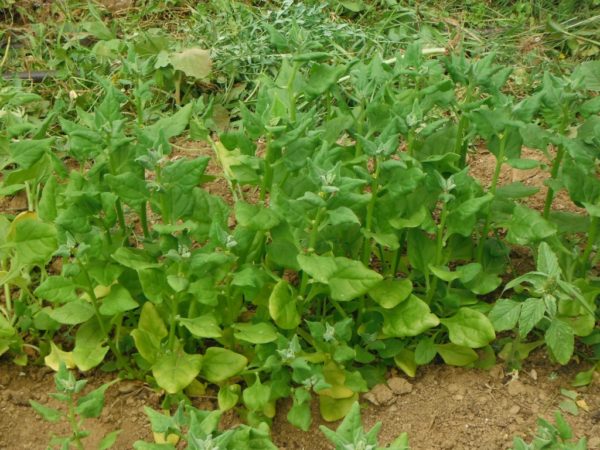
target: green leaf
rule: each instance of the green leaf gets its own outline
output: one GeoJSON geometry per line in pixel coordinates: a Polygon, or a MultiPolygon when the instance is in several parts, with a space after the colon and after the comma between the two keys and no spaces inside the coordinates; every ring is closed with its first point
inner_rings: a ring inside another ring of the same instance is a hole
{"type": "Polygon", "coordinates": [[[397,366],[407,375],[412,378],[416,377],[416,373],[417,365],[415,359],[415,353],[407,348],[402,348],[394,357],[394,361],[397,366]]]}
{"type": "Polygon", "coordinates": [[[79,398],[77,402],[77,406],[75,410],[77,414],[84,418],[94,418],[99,417],[104,406],[105,396],[106,391],[113,383],[107,383],[79,398]]]}
{"type": "Polygon", "coordinates": [[[274,322],[281,328],[285,330],[295,329],[301,323],[301,317],[297,310],[296,300],[291,287],[285,280],[280,280],[273,289],[269,298],[269,312],[274,322]]]}
{"type": "Polygon", "coordinates": [[[235,210],[236,218],[239,224],[254,231],[266,231],[276,226],[279,222],[278,216],[270,209],[259,205],[255,205],[239,201],[235,205],[235,210]]]}
{"type": "Polygon", "coordinates": [[[112,254],[113,259],[124,266],[136,270],[140,270],[160,267],[160,264],[155,261],[148,253],[141,249],[136,249],[121,247],[112,254]]]}
{"type": "Polygon", "coordinates": [[[160,119],[151,125],[142,129],[142,133],[145,139],[151,144],[152,144],[158,139],[160,134],[167,140],[180,135],[188,126],[193,109],[194,103],[188,103],[173,115],[169,115],[160,119]]]}
{"type": "Polygon", "coordinates": [[[546,220],[537,212],[524,206],[518,204],[515,208],[510,222],[507,224],[508,228],[507,240],[511,243],[522,245],[527,245],[532,243],[536,243],[549,237],[556,234],[556,227],[551,223],[546,220]]]}
{"type": "Polygon", "coordinates": [[[290,423],[296,427],[304,431],[308,431],[312,422],[311,405],[311,395],[309,391],[303,388],[295,388],[293,396],[293,404],[288,413],[287,418],[290,423]]]}
{"type": "Polygon", "coordinates": [[[238,402],[241,389],[238,384],[233,384],[235,385],[221,386],[218,393],[218,405],[220,410],[224,412],[233,408],[238,402]]]}
{"type": "Polygon", "coordinates": [[[519,334],[523,337],[527,336],[532,329],[537,325],[544,316],[546,308],[542,299],[534,298],[529,298],[522,304],[519,322],[519,334]]]}
{"type": "Polygon", "coordinates": [[[158,385],[170,394],[174,394],[179,393],[193,381],[200,372],[201,367],[203,364],[203,359],[201,355],[191,355],[186,353],[181,349],[161,355],[152,366],[152,373],[156,380],[158,385]]]}
{"type": "Polygon", "coordinates": [[[175,69],[183,72],[187,76],[202,80],[208,78],[211,73],[212,67],[212,62],[209,51],[199,48],[190,48],[170,55],[170,62],[175,69]]]}
{"type": "Polygon", "coordinates": [[[546,242],[542,242],[538,247],[537,270],[541,272],[549,275],[555,277],[560,275],[561,271],[557,256],[555,254],[550,247],[546,242]]]}
{"type": "Polygon", "coordinates": [[[243,400],[245,404],[249,411],[259,411],[263,409],[267,404],[269,402],[271,391],[270,387],[261,383],[259,378],[257,376],[255,383],[243,390],[243,400]]]}
{"type": "Polygon", "coordinates": [[[218,338],[222,336],[222,331],[219,326],[219,324],[214,314],[208,313],[191,319],[183,318],[178,319],[179,323],[185,327],[194,336],[202,338],[218,338]]]}
{"type": "Polygon", "coordinates": [[[166,337],[168,333],[164,322],[155,307],[151,302],[147,302],[143,305],[138,324],[138,328],[148,332],[160,339],[166,337]]]}
{"type": "Polygon", "coordinates": [[[420,365],[424,365],[430,363],[436,355],[437,353],[435,346],[434,340],[430,338],[421,338],[419,341],[415,350],[415,360],[416,364],[420,365]]]}
{"type": "Polygon", "coordinates": [[[236,375],[246,367],[248,360],[242,355],[226,349],[218,347],[211,347],[206,350],[203,362],[201,376],[212,383],[220,383],[236,375]]]}
{"type": "Polygon", "coordinates": [[[466,237],[470,237],[473,231],[477,218],[477,213],[483,209],[485,205],[489,204],[493,198],[492,193],[488,193],[483,196],[469,199],[451,209],[451,210],[447,218],[447,229],[446,234],[449,236],[455,233],[466,237]]]}
{"type": "Polygon", "coordinates": [[[411,295],[408,299],[401,303],[393,309],[387,310],[384,316],[384,323],[381,331],[389,337],[399,337],[416,336],[433,327],[437,326],[440,322],[437,316],[432,314],[427,304],[416,296],[411,295]]]}
{"type": "Polygon", "coordinates": [[[348,301],[365,294],[372,288],[378,284],[383,278],[380,274],[365,267],[362,262],[353,260],[343,257],[335,257],[337,269],[328,281],[332,298],[338,301],[348,301]]]}
{"type": "Polygon", "coordinates": [[[120,285],[116,284],[111,287],[110,293],[107,296],[103,298],[99,310],[102,315],[109,316],[113,316],[137,308],[139,305],[132,297],[128,290],[120,285]]]}
{"type": "Polygon", "coordinates": [[[149,198],[149,192],[145,180],[134,173],[130,172],[126,172],[118,175],[105,174],[105,179],[113,192],[119,196],[125,203],[134,207],[140,207],[142,203],[149,198]]]}
{"type": "Polygon", "coordinates": [[[452,317],[444,319],[440,319],[440,322],[448,328],[450,341],[455,344],[466,347],[477,348],[483,347],[495,339],[494,327],[488,318],[480,312],[469,308],[463,307],[452,317]]]}
{"type": "Polygon", "coordinates": [[[34,292],[36,295],[51,302],[64,303],[72,301],[77,299],[74,282],[62,276],[49,276],[45,281],[40,284],[34,292]]]}
{"type": "Polygon", "coordinates": [[[41,415],[43,419],[49,422],[55,423],[61,420],[63,416],[62,412],[53,408],[48,407],[41,404],[30,399],[29,402],[32,407],[37,413],[41,415]]]}
{"type": "Polygon", "coordinates": [[[103,334],[102,330],[97,320],[93,319],[81,325],[77,331],[75,338],[75,346],[72,353],[73,361],[80,371],[87,371],[99,365],[103,360],[109,349],[109,346],[102,346],[107,336],[103,334]]]}
{"type": "Polygon", "coordinates": [[[103,438],[98,445],[98,450],[107,450],[111,448],[115,443],[118,437],[122,430],[117,430],[109,433],[105,436],[103,438]]]}
{"type": "Polygon", "coordinates": [[[411,229],[408,233],[408,258],[411,265],[415,268],[424,273],[427,273],[429,264],[435,259],[436,246],[434,241],[428,238],[426,234],[422,231],[417,229],[411,229]]]}
{"type": "Polygon", "coordinates": [[[263,344],[275,341],[278,337],[277,330],[269,322],[261,322],[256,324],[244,323],[238,323],[233,325],[235,339],[241,340],[255,344],[263,344]]]}
{"type": "Polygon", "coordinates": [[[36,219],[35,213],[28,213],[24,216],[18,216],[13,222],[9,231],[8,240],[14,247],[20,264],[44,264],[49,261],[51,256],[57,248],[57,235],[55,225],[44,223],[36,219]]]}
{"type": "Polygon", "coordinates": [[[410,279],[403,279],[399,280],[393,279],[385,279],[368,291],[368,295],[377,303],[385,309],[391,309],[407,299],[411,293],[413,287],[410,279]]]}
{"type": "Polygon", "coordinates": [[[582,63],[577,67],[573,73],[572,78],[575,79],[581,80],[582,84],[585,89],[598,92],[600,89],[600,61],[588,61],[582,63]]]}
{"type": "Polygon", "coordinates": [[[336,421],[342,419],[349,412],[353,405],[358,399],[358,393],[356,393],[347,398],[335,399],[326,395],[320,395],[319,398],[320,413],[324,420],[330,422],[336,421]]]}
{"type": "Polygon", "coordinates": [[[478,360],[477,353],[471,348],[454,344],[453,342],[448,344],[437,344],[435,347],[438,352],[446,364],[460,367],[469,365],[478,360]]]}
{"type": "Polygon", "coordinates": [[[313,64],[310,70],[308,79],[305,86],[306,91],[309,95],[314,96],[322,95],[324,93],[337,83],[338,80],[347,70],[346,66],[322,64],[313,64]]]}
{"type": "Polygon", "coordinates": [[[593,380],[593,376],[597,369],[595,365],[590,369],[585,371],[581,371],[577,373],[572,383],[571,382],[572,386],[576,387],[580,387],[590,385],[593,380]]]}
{"type": "Polygon", "coordinates": [[[571,327],[564,322],[558,319],[553,319],[545,334],[545,341],[554,356],[559,363],[563,365],[567,364],[571,358],[574,348],[574,333],[571,327]]]}
{"type": "Polygon", "coordinates": [[[85,322],[94,316],[94,308],[90,303],[84,300],[78,299],[79,300],[72,301],[58,308],[49,311],[48,314],[53,320],[62,324],[69,325],[76,325],[85,322]]]}
{"type": "Polygon", "coordinates": [[[327,284],[329,280],[333,275],[337,269],[337,265],[334,257],[321,256],[315,255],[308,255],[300,254],[297,258],[300,268],[314,279],[320,283],[327,284]]]}
{"type": "Polygon", "coordinates": [[[520,316],[522,304],[523,303],[508,299],[499,299],[495,304],[488,316],[496,331],[504,331],[514,329],[520,316]]]}

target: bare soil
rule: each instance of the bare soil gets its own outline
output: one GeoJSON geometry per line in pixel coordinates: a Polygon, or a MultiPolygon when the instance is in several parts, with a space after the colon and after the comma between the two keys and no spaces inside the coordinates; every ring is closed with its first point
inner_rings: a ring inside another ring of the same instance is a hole
{"type": "MultiPolygon", "coordinates": [[[[509,449],[514,435],[531,438],[536,428],[536,420],[540,416],[550,419],[565,397],[561,395],[561,388],[574,390],[569,384],[577,371],[585,369],[584,365],[557,366],[550,363],[541,351],[517,374],[507,374],[501,365],[494,366],[490,371],[474,370],[438,365],[421,368],[415,379],[409,379],[400,374],[391,373],[388,383],[394,390],[381,385],[370,393],[382,402],[378,407],[365,399],[373,396],[363,396],[363,421],[368,428],[380,420],[383,424],[381,442],[390,442],[403,431],[408,431],[412,450],[448,450],[509,449]]],[[[30,398],[48,406],[58,406],[47,394],[55,390],[51,369],[35,366],[17,367],[5,360],[0,365],[0,450],[45,449],[52,435],[68,432],[66,425],[45,423],[29,405],[30,398]]],[[[142,407],[149,406],[159,410],[160,395],[141,382],[121,381],[108,388],[105,408],[100,418],[86,421],[85,428],[91,432],[85,443],[86,449],[93,449],[105,434],[116,429],[122,430],[114,448],[118,450],[131,449],[136,440],[152,441],[152,433],[142,407]]],[[[272,427],[274,441],[281,450],[331,450],[318,429],[322,423],[334,429],[338,424],[325,424],[319,417],[316,398],[313,403],[314,422],[310,432],[303,432],[290,425],[286,419],[289,401],[280,402],[272,427]]],[[[580,406],[578,416],[564,413],[578,437],[588,437],[590,449],[600,449],[600,375],[591,386],[576,389],[580,406]]],[[[110,374],[95,372],[87,375],[90,390],[111,379],[110,374]]],[[[214,396],[194,400],[195,405],[206,409],[216,407],[214,396]]],[[[236,418],[229,416],[225,422],[236,423],[236,418]]]]}

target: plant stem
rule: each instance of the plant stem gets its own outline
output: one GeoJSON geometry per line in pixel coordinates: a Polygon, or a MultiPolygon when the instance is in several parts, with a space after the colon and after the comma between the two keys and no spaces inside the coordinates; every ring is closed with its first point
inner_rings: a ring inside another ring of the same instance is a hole
{"type": "MultiPolygon", "coordinates": [[[[322,217],[326,210],[324,207],[318,208],[318,210],[312,222],[312,226],[311,231],[309,238],[308,248],[306,250],[309,255],[315,252],[315,247],[318,235],[319,228],[322,217]]],[[[308,283],[308,274],[303,270],[300,289],[299,294],[302,298],[305,296],[308,283]]]]}
{"type": "MultiPolygon", "coordinates": [[[[443,239],[445,227],[445,223],[448,215],[447,203],[444,201],[442,209],[440,216],[440,222],[437,228],[436,241],[436,251],[434,263],[437,266],[442,263],[442,253],[444,244],[443,239]]],[[[431,302],[436,290],[437,290],[438,278],[434,277],[430,287],[428,288],[427,295],[427,303],[431,302]]]]}
{"type": "Polygon", "coordinates": [[[298,70],[299,70],[300,64],[299,62],[295,62],[292,67],[292,71],[287,86],[288,95],[289,99],[290,117],[290,122],[295,124],[296,120],[296,96],[294,90],[294,84],[298,70]]]}
{"type": "Polygon", "coordinates": [[[265,164],[265,172],[263,178],[263,182],[261,188],[260,199],[263,203],[266,199],[266,195],[270,192],[272,184],[273,170],[271,165],[271,161],[273,157],[273,151],[271,143],[271,138],[270,133],[267,137],[266,150],[264,162],[265,164]]]}
{"type": "Polygon", "coordinates": [[[150,238],[150,234],[148,226],[147,215],[147,203],[148,202],[144,201],[141,206],[140,215],[141,224],[143,232],[145,238],[150,238]]]}
{"type": "MultiPolygon", "coordinates": [[[[371,232],[373,219],[374,209],[379,187],[379,177],[380,165],[379,158],[376,157],[372,159],[374,166],[374,172],[371,181],[371,198],[367,206],[367,212],[365,224],[365,230],[368,235],[371,232]]],[[[370,261],[371,251],[371,239],[365,235],[363,243],[363,251],[362,260],[365,265],[368,265],[370,261]]]]}
{"type": "Polygon", "coordinates": [[[176,317],[177,319],[178,307],[178,303],[176,300],[176,296],[171,296],[171,312],[169,332],[168,343],[168,347],[172,352],[174,349],[175,339],[175,335],[177,322],[176,317]]]}
{"type": "MultiPolygon", "coordinates": [[[[553,162],[551,170],[551,180],[555,180],[558,174],[559,169],[563,158],[565,150],[563,146],[559,145],[556,156],[553,162]]],[[[555,192],[549,185],[545,201],[543,213],[543,217],[547,219],[549,216],[555,192]]]]}
{"type": "Polygon", "coordinates": [[[68,418],[71,428],[73,441],[76,446],[77,450],[84,450],[84,447],[81,441],[79,436],[80,432],[75,412],[75,403],[72,394],[69,394],[68,407],[68,418]]]}
{"type": "Polygon", "coordinates": [[[591,217],[587,243],[581,258],[581,263],[584,273],[589,266],[589,258],[591,254],[592,250],[598,234],[598,230],[600,227],[600,225],[598,217],[591,217]]]}
{"type": "MultiPolygon", "coordinates": [[[[496,191],[498,181],[505,158],[505,149],[507,137],[505,132],[500,138],[499,151],[493,176],[489,192],[494,196],[496,191]]],[[[478,256],[477,258],[480,263],[483,257],[484,245],[486,241],[489,230],[490,224],[491,204],[493,200],[487,207],[487,211],[485,221],[480,240],[478,250],[478,256]]]]}
{"type": "MultiPolygon", "coordinates": [[[[458,125],[455,146],[455,153],[460,154],[459,167],[464,168],[466,164],[467,146],[465,142],[463,142],[464,134],[465,130],[468,125],[468,120],[465,114],[463,113],[460,118],[458,125]]],[[[470,82],[467,86],[467,90],[465,96],[463,104],[464,105],[470,102],[472,94],[472,86],[470,82]]]]}

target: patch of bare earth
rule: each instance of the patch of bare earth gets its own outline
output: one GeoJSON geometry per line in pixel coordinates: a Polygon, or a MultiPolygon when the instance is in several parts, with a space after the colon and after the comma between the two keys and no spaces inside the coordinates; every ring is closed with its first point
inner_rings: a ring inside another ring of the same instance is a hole
{"type": "MultiPolygon", "coordinates": [[[[383,421],[381,442],[390,442],[403,431],[408,431],[412,450],[435,450],[448,449],[465,450],[510,448],[514,434],[531,438],[538,415],[550,419],[564,397],[560,393],[561,388],[572,389],[570,382],[577,371],[586,368],[573,365],[562,367],[550,364],[540,352],[516,377],[506,373],[500,365],[489,371],[473,370],[434,365],[420,369],[415,380],[392,373],[385,385],[378,386],[362,398],[364,423],[368,428],[378,421],[383,421]]],[[[57,406],[47,394],[54,391],[53,373],[47,368],[33,366],[20,368],[5,360],[0,366],[0,450],[45,448],[52,434],[66,433],[65,424],[49,424],[40,419],[27,402],[32,399],[48,406],[57,406]]],[[[85,448],[94,448],[105,433],[118,429],[122,430],[114,448],[118,450],[131,449],[136,439],[152,440],[152,434],[143,409],[145,405],[159,410],[160,396],[141,382],[122,381],[108,388],[105,409],[100,419],[86,420],[84,427],[92,433],[85,441],[85,448]]],[[[282,450],[331,450],[318,428],[322,424],[335,428],[338,424],[325,424],[319,417],[316,398],[313,402],[314,422],[309,432],[302,432],[288,423],[286,417],[290,404],[288,400],[279,403],[278,412],[272,425],[274,443],[282,450]]],[[[577,437],[588,436],[590,449],[600,449],[600,380],[598,376],[594,385],[577,389],[578,398],[587,409],[580,407],[578,416],[565,414],[577,437]]],[[[109,380],[110,375],[97,372],[88,375],[90,390],[109,380]]],[[[206,408],[216,407],[215,400],[209,397],[193,401],[196,406],[206,408]]],[[[224,419],[225,426],[237,423],[237,419],[229,414],[224,419]]]]}

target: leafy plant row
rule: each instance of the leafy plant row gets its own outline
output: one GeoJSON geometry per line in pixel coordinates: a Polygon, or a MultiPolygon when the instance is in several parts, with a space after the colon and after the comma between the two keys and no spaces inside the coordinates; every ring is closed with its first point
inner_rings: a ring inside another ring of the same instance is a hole
{"type": "MultiPolygon", "coordinates": [[[[598,161],[600,146],[600,68],[597,62],[582,63],[569,78],[546,75],[539,90],[520,100],[502,90],[511,69],[494,64],[493,55],[474,61],[460,55],[431,57],[415,44],[392,60],[349,61],[346,65],[328,64],[328,53],[310,52],[286,58],[276,78],[260,78],[254,106],[239,105],[229,129],[217,137],[208,133],[204,115],[209,109],[203,101],[190,101],[174,114],[154,121],[145,113],[139,90],[119,91],[109,79],[98,78],[105,92],[94,109],[76,109],[76,118],[59,117],[60,134],[49,135],[52,114],[40,122],[15,121],[16,113],[4,115],[2,195],[26,194],[28,211],[0,217],[3,303],[0,316],[0,351],[25,364],[32,349],[57,371],[61,363],[84,372],[99,366],[129,377],[144,377],[168,393],[167,404],[215,386],[221,412],[238,407],[250,425],[270,422],[280,398],[294,399],[287,419],[305,431],[311,425],[310,400],[316,394],[323,418],[336,421],[347,413],[363,391],[384,379],[387,368],[396,366],[413,378],[418,367],[439,359],[453,366],[490,367],[497,355],[516,366],[534,348],[545,345],[554,359],[564,365],[573,357],[576,336],[598,357],[597,298],[600,288],[597,275],[600,204],[598,161]],[[185,158],[175,155],[171,141],[189,127],[192,138],[204,140],[210,147],[234,198],[232,205],[201,187],[213,178],[204,174],[210,157],[185,158]],[[545,210],[532,210],[525,201],[539,190],[519,182],[500,185],[500,174],[506,168],[548,170],[545,210]],[[497,160],[489,187],[469,175],[469,151],[485,145],[497,160]],[[536,269],[523,275],[512,268],[511,248],[524,247],[534,256],[536,269]],[[581,213],[553,211],[554,196],[565,190],[581,213]],[[538,150],[551,164],[521,157],[523,146],[538,150]]],[[[207,59],[197,50],[180,53],[169,60],[184,73],[207,59]]],[[[6,89],[13,106],[38,100],[23,91],[6,89]]]]}

